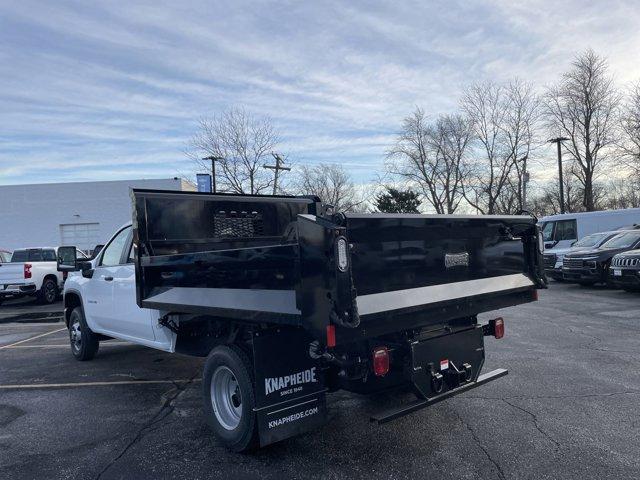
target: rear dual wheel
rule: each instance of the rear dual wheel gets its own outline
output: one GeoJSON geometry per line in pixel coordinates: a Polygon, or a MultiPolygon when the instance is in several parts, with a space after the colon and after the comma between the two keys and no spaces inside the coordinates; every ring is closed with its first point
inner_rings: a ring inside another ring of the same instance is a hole
{"type": "Polygon", "coordinates": [[[58,287],[56,281],[50,278],[45,278],[42,285],[40,290],[37,296],[40,303],[47,304],[51,304],[55,302],[58,296],[58,287]]]}
{"type": "Polygon", "coordinates": [[[253,367],[246,353],[234,345],[222,345],[213,349],[206,360],[203,375],[203,400],[204,412],[207,422],[219,440],[229,449],[238,452],[252,450],[258,446],[257,421],[255,410],[255,396],[253,374],[253,367]]]}

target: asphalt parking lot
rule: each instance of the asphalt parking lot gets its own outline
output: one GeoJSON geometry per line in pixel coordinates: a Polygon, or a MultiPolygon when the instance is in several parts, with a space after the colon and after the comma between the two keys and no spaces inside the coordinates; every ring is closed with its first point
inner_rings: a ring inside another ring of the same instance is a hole
{"type": "Polygon", "coordinates": [[[62,320],[63,310],[63,304],[61,299],[49,305],[42,305],[34,297],[24,297],[22,298],[5,300],[0,307],[0,324],[17,322],[28,323],[48,323],[62,320]]]}
{"type": "Polygon", "coordinates": [[[571,285],[553,284],[551,290],[541,292],[540,302],[499,311],[506,321],[506,337],[502,340],[487,339],[487,370],[508,367],[510,375],[471,392],[383,426],[369,424],[368,415],[398,400],[389,396],[361,397],[340,393],[329,396],[330,422],[322,430],[271,446],[252,455],[231,454],[218,445],[202,421],[200,403],[201,360],[159,352],[117,341],[104,342],[95,361],[80,363],[71,357],[62,323],[0,323],[0,479],[55,478],[90,479],[151,478],[496,478],[501,479],[640,478],[640,295],[605,289],[586,289],[571,285]]]}

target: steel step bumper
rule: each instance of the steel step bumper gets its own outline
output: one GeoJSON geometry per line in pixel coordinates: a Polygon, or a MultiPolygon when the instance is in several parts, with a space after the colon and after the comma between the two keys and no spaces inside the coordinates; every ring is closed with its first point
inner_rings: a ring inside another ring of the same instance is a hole
{"type": "Polygon", "coordinates": [[[370,418],[371,422],[383,424],[432,405],[456,395],[473,389],[489,382],[495,380],[508,374],[508,370],[504,369],[497,369],[485,374],[480,375],[476,381],[465,384],[455,389],[447,391],[439,395],[424,399],[419,399],[415,401],[395,408],[389,409],[378,414],[374,415],[370,418]]]}

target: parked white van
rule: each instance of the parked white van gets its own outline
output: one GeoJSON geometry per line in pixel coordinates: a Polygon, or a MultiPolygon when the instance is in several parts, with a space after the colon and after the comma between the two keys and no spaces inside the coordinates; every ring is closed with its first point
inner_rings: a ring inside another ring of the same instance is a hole
{"type": "Polygon", "coordinates": [[[635,224],[640,225],[640,207],[631,209],[598,211],[594,212],[574,213],[561,214],[544,217],[540,220],[540,227],[543,234],[545,250],[550,249],[570,247],[573,243],[589,234],[617,230],[624,228],[631,229],[635,224]]]}

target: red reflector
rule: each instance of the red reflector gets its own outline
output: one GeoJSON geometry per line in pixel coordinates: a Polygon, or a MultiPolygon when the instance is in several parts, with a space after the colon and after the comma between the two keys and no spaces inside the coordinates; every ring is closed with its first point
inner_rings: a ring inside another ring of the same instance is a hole
{"type": "Polygon", "coordinates": [[[373,369],[376,376],[383,376],[387,374],[389,370],[389,353],[387,347],[378,347],[373,350],[373,369]]]}
{"type": "Polygon", "coordinates": [[[532,291],[532,298],[534,301],[538,301],[538,290],[536,289],[532,291]]]}
{"type": "Polygon", "coordinates": [[[334,325],[328,325],[326,328],[327,343],[327,347],[334,347],[336,346],[336,342],[335,327],[334,325]]]}
{"type": "Polygon", "coordinates": [[[25,279],[32,278],[32,274],[31,271],[32,265],[27,263],[25,263],[24,266],[24,277],[25,279]]]}
{"type": "Polygon", "coordinates": [[[63,280],[67,281],[66,280],[68,276],[68,272],[66,271],[64,271],[63,274],[63,280]]]}
{"type": "Polygon", "coordinates": [[[504,322],[503,318],[498,318],[494,320],[494,335],[496,339],[500,339],[503,338],[504,334],[504,322]]]}

